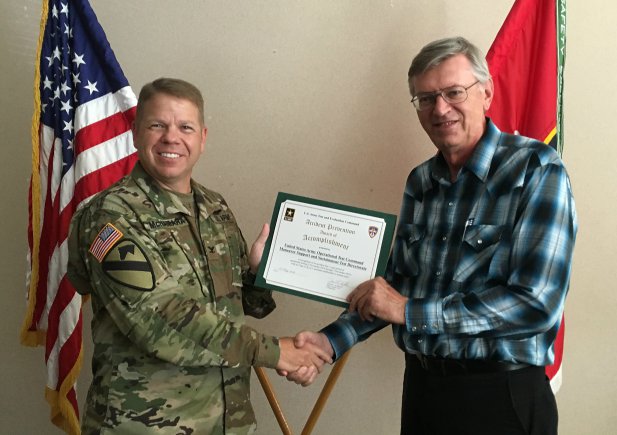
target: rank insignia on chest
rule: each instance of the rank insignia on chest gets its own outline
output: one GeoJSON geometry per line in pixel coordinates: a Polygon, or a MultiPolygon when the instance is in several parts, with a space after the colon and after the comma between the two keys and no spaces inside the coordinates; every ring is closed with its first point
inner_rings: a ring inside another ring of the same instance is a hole
{"type": "Polygon", "coordinates": [[[123,237],[123,233],[116,228],[111,223],[107,223],[100,231],[90,246],[89,251],[100,263],[112,246],[123,237]]]}
{"type": "Polygon", "coordinates": [[[216,222],[222,223],[227,222],[231,222],[232,220],[232,216],[228,213],[222,212],[224,213],[216,213],[211,215],[212,219],[216,222]]]}
{"type": "Polygon", "coordinates": [[[138,290],[147,291],[152,290],[155,285],[155,280],[152,265],[142,249],[132,240],[126,238],[114,246],[109,252],[102,262],[102,269],[105,274],[113,280],[121,284],[138,290]]]}

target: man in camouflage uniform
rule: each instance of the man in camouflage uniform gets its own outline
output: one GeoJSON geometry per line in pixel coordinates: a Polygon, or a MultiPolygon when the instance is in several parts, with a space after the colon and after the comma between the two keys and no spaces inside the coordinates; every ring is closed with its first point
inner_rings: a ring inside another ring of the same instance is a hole
{"type": "Polygon", "coordinates": [[[98,195],[74,215],[70,237],[68,276],[80,294],[91,294],[93,314],[92,333],[94,343],[93,376],[82,424],[82,433],[161,434],[246,434],[255,431],[255,419],[249,396],[250,366],[309,371],[315,375],[327,357],[315,348],[307,351],[295,349],[291,339],[265,335],[244,324],[244,313],[262,318],[276,307],[270,292],[252,287],[268,230],[266,225],[248,256],[246,244],[233,214],[222,197],[191,180],[192,169],[204,149],[206,131],[201,93],[191,84],[177,79],[158,79],[144,87],[140,93],[133,133],[139,160],[131,174],[98,195]]]}

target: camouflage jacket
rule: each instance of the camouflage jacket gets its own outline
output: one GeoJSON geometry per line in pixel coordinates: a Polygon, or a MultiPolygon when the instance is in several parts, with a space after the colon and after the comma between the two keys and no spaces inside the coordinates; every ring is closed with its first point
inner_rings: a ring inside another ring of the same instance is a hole
{"type": "Polygon", "coordinates": [[[244,312],[261,318],[275,308],[271,293],[243,283],[248,268],[246,244],[231,211],[220,195],[192,181],[194,201],[187,195],[178,195],[161,189],[138,163],[131,174],[98,195],[74,215],[70,234],[68,276],[80,294],[91,294],[93,315],[92,330],[94,349],[92,366],[93,380],[89,390],[82,425],[82,433],[161,434],[251,434],[255,428],[255,418],[250,402],[250,366],[275,367],[280,351],[277,338],[262,334],[244,324],[244,312]],[[185,207],[187,197],[193,207],[185,207]],[[195,215],[195,203],[199,213],[195,215]]]}

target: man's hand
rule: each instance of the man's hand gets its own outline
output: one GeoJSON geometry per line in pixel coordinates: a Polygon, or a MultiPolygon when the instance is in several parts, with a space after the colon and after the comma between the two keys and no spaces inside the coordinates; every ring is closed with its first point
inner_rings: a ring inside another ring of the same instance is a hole
{"type": "MultiPolygon", "coordinates": [[[[312,349],[316,348],[320,350],[322,357],[325,355],[327,359],[325,362],[331,363],[334,356],[334,351],[328,339],[324,334],[310,331],[302,331],[295,336],[294,341],[295,347],[301,349],[312,349]]],[[[321,373],[322,366],[315,371],[312,371],[310,367],[302,367],[296,371],[278,370],[279,375],[284,376],[290,381],[292,381],[303,386],[309,386],[316,378],[318,373],[321,373]]]]}
{"type": "Polygon", "coordinates": [[[349,309],[350,312],[357,311],[361,318],[367,321],[371,321],[376,317],[395,324],[405,324],[405,308],[408,298],[403,296],[393,288],[381,277],[378,277],[361,284],[357,287],[348,295],[347,299],[350,304],[349,309]]]}
{"type": "Polygon", "coordinates": [[[257,271],[262,257],[265,244],[269,234],[269,224],[265,223],[264,224],[261,231],[257,238],[252,245],[248,258],[249,266],[250,266],[250,270],[254,275],[257,271]]]}
{"type": "Polygon", "coordinates": [[[296,373],[296,382],[305,386],[310,385],[321,371],[324,364],[332,362],[332,357],[320,347],[309,343],[299,348],[295,346],[293,338],[289,337],[279,338],[280,354],[280,358],[276,368],[278,373],[296,373]]]}
{"type": "Polygon", "coordinates": [[[294,343],[296,347],[301,348],[307,344],[311,344],[320,347],[329,357],[331,361],[334,356],[334,351],[332,347],[330,342],[325,334],[319,332],[307,331],[300,331],[294,338],[294,343]]]}

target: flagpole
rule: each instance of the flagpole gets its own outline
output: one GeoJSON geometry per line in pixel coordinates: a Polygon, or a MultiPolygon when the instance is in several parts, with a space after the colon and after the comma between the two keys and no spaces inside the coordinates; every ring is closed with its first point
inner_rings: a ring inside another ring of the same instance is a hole
{"type": "Polygon", "coordinates": [[[287,421],[284,416],[273,389],[269,379],[262,367],[254,367],[254,369],[266,396],[267,399],[275,415],[277,421],[284,435],[292,435],[292,432],[287,421]]]}
{"type": "Polygon", "coordinates": [[[347,361],[351,351],[347,351],[337,362],[334,366],[317,400],[301,434],[302,435],[310,435],[326,403],[347,361]]]}

